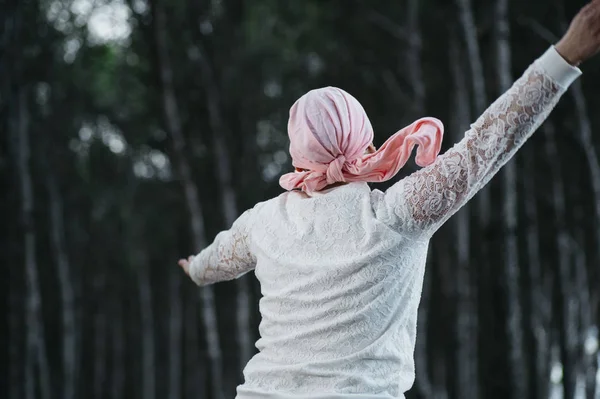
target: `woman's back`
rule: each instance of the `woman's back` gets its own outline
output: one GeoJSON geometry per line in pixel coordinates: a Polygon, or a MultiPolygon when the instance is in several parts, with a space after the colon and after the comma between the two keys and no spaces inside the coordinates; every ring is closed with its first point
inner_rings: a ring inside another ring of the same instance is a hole
{"type": "Polygon", "coordinates": [[[386,394],[395,398],[412,386],[414,378],[413,355],[417,309],[421,291],[428,242],[409,239],[377,218],[384,194],[379,191],[372,192],[367,184],[358,182],[316,193],[311,198],[300,192],[289,192],[255,207],[255,223],[250,235],[250,249],[256,256],[256,275],[260,282],[263,297],[260,302],[262,320],[259,328],[261,339],[256,343],[260,352],[249,363],[244,372],[246,382],[241,390],[291,391],[297,393],[324,392],[386,394]]]}
{"type": "Polygon", "coordinates": [[[419,303],[428,243],[435,231],[476,194],[520,148],[549,114],[567,88],[582,72],[565,61],[554,48],[550,49],[530,66],[521,78],[480,116],[461,141],[436,159],[441,133],[440,124],[431,118],[420,120],[395,134],[373,154],[361,155],[373,137],[366,116],[356,117],[347,106],[348,95],[326,91],[312,108],[301,105],[292,109],[291,120],[306,115],[295,129],[289,129],[292,140],[291,152],[296,166],[303,169],[282,178],[283,187],[307,192],[291,191],[258,205],[242,214],[229,230],[219,233],[212,244],[194,258],[189,266],[189,275],[199,286],[232,279],[255,268],[262,290],[259,351],[244,370],[246,382],[238,388],[238,398],[308,398],[331,399],[402,398],[414,381],[413,355],[419,303]],[[393,184],[387,191],[370,190],[365,181],[380,181],[390,178],[408,158],[414,143],[419,144],[417,160],[430,165],[393,184]],[[329,183],[356,181],[325,190],[329,183]]]}

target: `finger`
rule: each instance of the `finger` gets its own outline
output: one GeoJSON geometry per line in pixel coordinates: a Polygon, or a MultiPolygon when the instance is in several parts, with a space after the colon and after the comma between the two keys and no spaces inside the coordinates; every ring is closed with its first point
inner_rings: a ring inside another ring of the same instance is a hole
{"type": "Polygon", "coordinates": [[[194,256],[192,255],[188,257],[188,262],[192,262],[194,258],[194,256]]]}

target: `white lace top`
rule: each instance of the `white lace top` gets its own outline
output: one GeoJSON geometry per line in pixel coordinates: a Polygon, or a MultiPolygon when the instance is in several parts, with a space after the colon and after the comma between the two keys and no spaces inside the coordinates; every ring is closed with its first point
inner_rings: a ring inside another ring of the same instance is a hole
{"type": "Polygon", "coordinates": [[[191,264],[190,273],[196,284],[203,285],[233,279],[253,269],[262,289],[260,335],[256,345],[259,351],[244,368],[245,382],[237,388],[237,398],[313,398],[330,399],[403,398],[415,380],[414,357],[417,317],[429,239],[436,230],[494,176],[545,119],[566,88],[582,73],[562,59],[551,47],[545,54],[529,67],[522,77],[477,120],[459,143],[438,158],[436,162],[400,181],[384,192],[370,189],[366,183],[351,183],[317,193],[310,197],[300,192],[286,192],[243,213],[228,231],[219,233],[212,244],[200,253],[191,264]]]}

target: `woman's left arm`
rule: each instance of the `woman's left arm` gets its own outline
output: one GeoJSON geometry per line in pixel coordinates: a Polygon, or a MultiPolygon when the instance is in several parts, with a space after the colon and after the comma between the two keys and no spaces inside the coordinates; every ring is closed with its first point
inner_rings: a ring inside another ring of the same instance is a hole
{"type": "Polygon", "coordinates": [[[223,281],[232,280],[254,269],[257,260],[250,250],[250,242],[249,232],[253,208],[245,212],[235,221],[230,229],[219,233],[211,244],[197,255],[184,260],[179,260],[180,265],[197,285],[203,286],[223,281]]]}
{"type": "MultiPolygon", "coordinates": [[[[565,61],[553,47],[529,67],[522,77],[515,82],[512,87],[492,104],[478,119],[460,142],[441,156],[431,165],[414,173],[396,184],[386,191],[384,199],[387,205],[384,209],[393,209],[396,219],[396,227],[414,238],[429,237],[447,220],[474,196],[510,159],[546,118],[568,86],[582,73],[565,61]]],[[[387,216],[393,212],[386,211],[387,216]]]]}

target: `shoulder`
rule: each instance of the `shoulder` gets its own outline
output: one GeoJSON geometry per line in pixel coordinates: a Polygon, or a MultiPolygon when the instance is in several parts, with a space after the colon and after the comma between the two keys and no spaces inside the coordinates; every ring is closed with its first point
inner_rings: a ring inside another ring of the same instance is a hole
{"type": "Polygon", "coordinates": [[[249,217],[253,217],[262,214],[267,213],[276,208],[279,207],[282,201],[286,201],[288,196],[291,192],[284,192],[278,196],[258,202],[251,208],[250,208],[243,213],[248,215],[249,217]]]}

